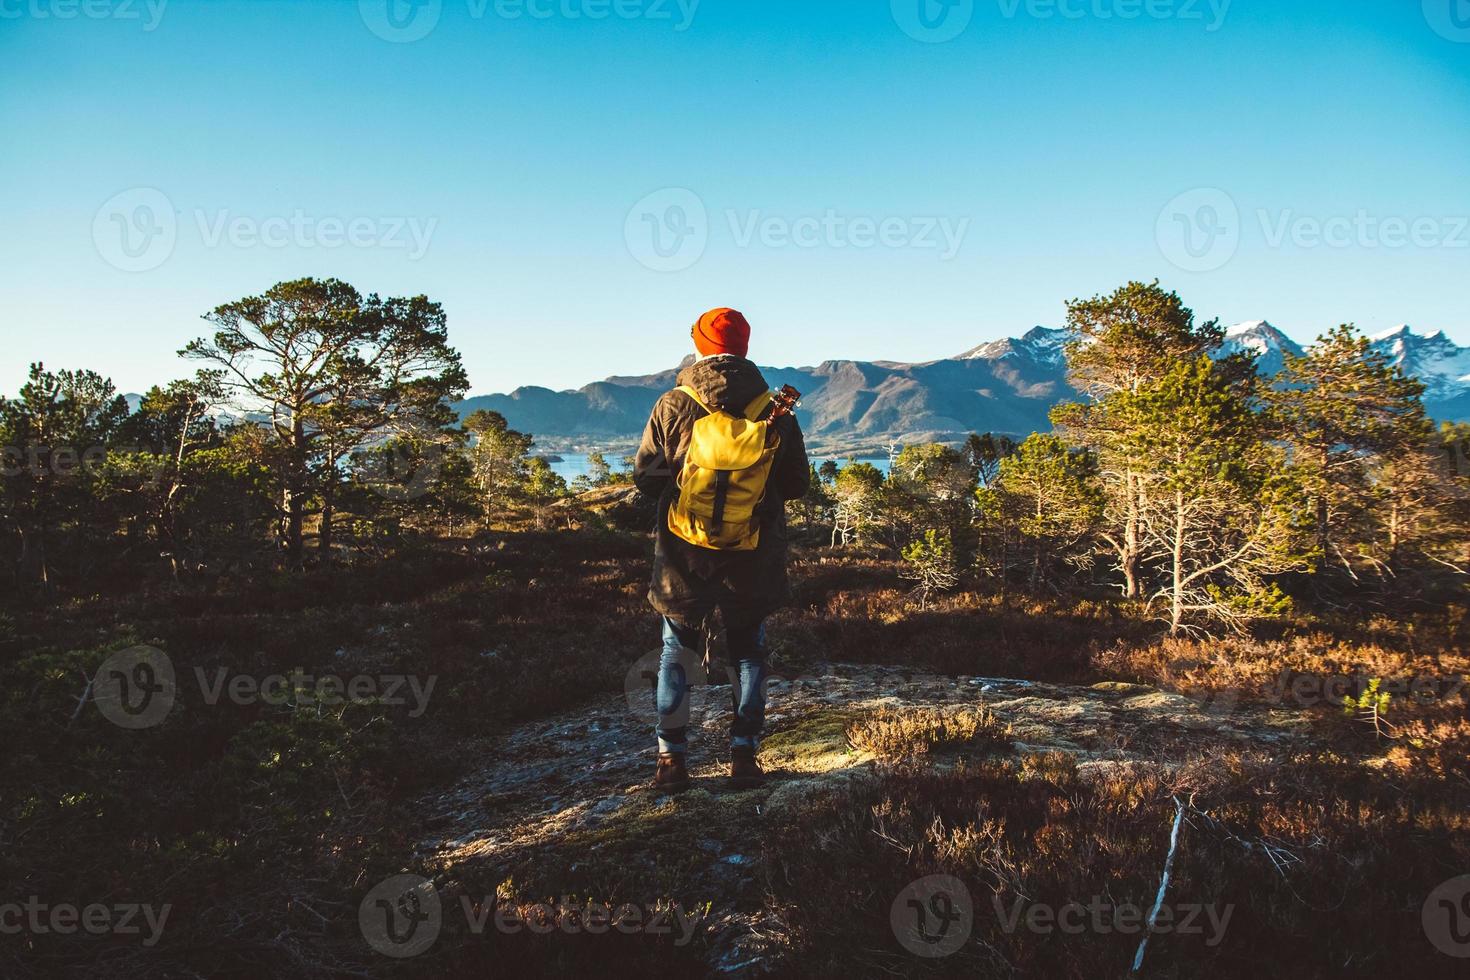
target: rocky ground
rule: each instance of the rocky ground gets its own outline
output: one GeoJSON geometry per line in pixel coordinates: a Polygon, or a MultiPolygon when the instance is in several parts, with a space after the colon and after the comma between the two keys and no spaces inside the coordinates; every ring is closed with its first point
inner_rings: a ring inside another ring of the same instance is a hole
{"type": "MultiPolygon", "coordinates": [[[[1080,771],[1127,765],[1164,766],[1219,745],[1274,747],[1306,737],[1300,719],[1285,713],[1269,715],[1226,700],[1204,703],[1142,686],[1112,683],[1079,688],[983,677],[948,678],[897,669],[828,664],[810,676],[772,680],[762,762],[771,777],[763,788],[736,792],[727,785],[724,750],[731,711],[729,686],[703,687],[691,723],[691,790],[674,797],[652,792],[652,694],[647,675],[634,671],[628,696],[607,698],[574,713],[525,725],[491,744],[476,746],[466,775],[448,791],[422,801],[430,836],[420,843],[418,856],[447,891],[502,892],[533,900],[566,894],[685,897],[709,903],[702,948],[713,973],[755,975],[776,966],[789,946],[780,916],[763,901],[761,857],[763,834],[809,795],[833,788],[839,781],[869,778],[883,762],[850,746],[846,734],[849,724],[884,709],[984,707],[999,721],[1015,752],[1063,751],[1077,758],[1080,771]]],[[[954,765],[971,751],[965,747],[924,755],[924,765],[954,765]]],[[[991,743],[973,752],[995,752],[991,743]]]]}

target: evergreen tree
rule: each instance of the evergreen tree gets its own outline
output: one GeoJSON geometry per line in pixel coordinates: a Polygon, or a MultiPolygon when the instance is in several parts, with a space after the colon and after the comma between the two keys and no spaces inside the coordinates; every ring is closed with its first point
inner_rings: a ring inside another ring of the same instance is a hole
{"type": "Polygon", "coordinates": [[[184,567],[202,564],[203,556],[183,544],[193,530],[183,525],[180,509],[189,496],[190,481],[206,472],[194,464],[194,455],[219,446],[223,440],[210,409],[223,397],[218,385],[181,379],[163,388],[154,386],[142,398],[138,409],[120,425],[119,447],[109,454],[105,468],[106,482],[100,492],[122,507],[124,521],[157,544],[158,553],[169,560],[174,578],[178,579],[184,567]]]}
{"type": "Polygon", "coordinates": [[[500,412],[479,409],[464,420],[463,425],[471,440],[468,452],[477,493],[483,512],[488,515],[505,506],[519,495],[529,476],[528,455],[534,441],[532,436],[510,429],[507,421],[500,412]]]}
{"type": "Polygon", "coordinates": [[[884,482],[883,472],[870,463],[858,462],[850,464],[839,472],[833,486],[833,495],[835,500],[832,545],[846,545],[852,540],[865,540],[879,524],[881,516],[881,500],[884,482]]]}
{"type": "Polygon", "coordinates": [[[54,565],[51,546],[63,529],[85,523],[93,511],[92,484],[128,413],[127,404],[108,380],[90,370],[47,372],[41,363],[31,364],[28,380],[15,399],[0,398],[0,427],[4,433],[0,509],[16,543],[16,569],[21,580],[44,585],[51,583],[54,565]]]}
{"type": "Polygon", "coordinates": [[[900,548],[919,529],[937,528],[962,557],[972,552],[972,542],[967,541],[974,515],[976,481],[967,459],[962,453],[944,444],[929,443],[908,446],[898,453],[883,488],[882,507],[895,536],[894,544],[900,548]]]}
{"type": "Polygon", "coordinates": [[[1031,552],[1030,584],[1033,589],[1039,588],[1056,558],[1072,551],[1091,536],[1102,516],[1104,501],[1095,461],[1088,452],[1074,449],[1053,434],[1032,434],[1013,453],[1001,459],[993,486],[979,488],[976,495],[989,524],[1013,530],[1028,544],[1031,552]]]}
{"type": "Polygon", "coordinates": [[[195,339],[180,354],[202,362],[200,381],[221,386],[240,409],[262,413],[277,449],[270,458],[281,501],[282,539],[292,565],[301,563],[307,502],[314,494],[320,502],[319,546],[324,559],[331,554],[335,502],[346,460],[363,449],[409,433],[418,438],[442,434],[454,420],[448,401],[462,395],[468,386],[458,352],[448,345],[443,309],[425,297],[379,299],[375,294],[365,298],[344,281],[305,279],[277,284],[263,294],[220,306],[204,318],[219,328],[212,337],[195,339]]]}
{"type": "Polygon", "coordinates": [[[921,611],[927,607],[927,602],[934,593],[945,592],[954,588],[959,582],[958,564],[952,543],[940,530],[928,529],[922,536],[911,542],[902,551],[902,556],[909,567],[903,576],[917,583],[913,593],[919,599],[921,611]]]}
{"type": "Polygon", "coordinates": [[[1280,611],[1285,599],[1269,577],[1308,567],[1310,556],[1296,532],[1301,520],[1300,498],[1286,471],[1283,452],[1267,443],[1263,418],[1254,405],[1254,374],[1242,375],[1233,364],[1202,354],[1177,362],[1158,379],[1143,383],[1135,392],[1118,394],[1111,411],[1120,435],[1112,449],[1134,475],[1145,567],[1157,565],[1163,574],[1149,601],[1166,601],[1171,632],[1178,633],[1190,618],[1205,618],[1235,624],[1253,616],[1280,611]]]}
{"type": "Polygon", "coordinates": [[[1336,567],[1356,578],[1358,565],[1369,558],[1373,537],[1379,537],[1389,561],[1395,561],[1407,526],[1423,508],[1427,483],[1435,479],[1427,470],[1433,430],[1421,403],[1423,384],[1404,375],[1350,325],[1342,325],[1325,336],[1302,357],[1287,356],[1285,368],[1266,397],[1281,439],[1289,448],[1292,465],[1311,500],[1319,569],[1336,567]]]}
{"type": "Polygon", "coordinates": [[[982,434],[970,433],[961,451],[968,462],[974,478],[979,487],[989,487],[996,481],[1001,461],[1018,450],[1017,444],[1009,436],[986,433],[982,434]]]}
{"type": "MultiPolygon", "coordinates": [[[[1141,476],[1131,456],[1120,447],[1128,435],[1127,425],[1119,416],[1120,399],[1163,377],[1176,364],[1217,349],[1224,335],[1216,320],[1196,326],[1193,311],[1185,307],[1177,294],[1165,291],[1155,283],[1130,282],[1111,294],[1068,303],[1068,328],[1072,337],[1066,348],[1070,383],[1084,396],[1081,402],[1058,405],[1051,414],[1054,423],[1069,442],[1090,449],[1098,459],[1107,499],[1105,539],[1115,556],[1127,598],[1143,596],[1144,531],[1141,507],[1141,476]]],[[[1247,366],[1235,362],[1232,369],[1243,373],[1247,366]]]]}

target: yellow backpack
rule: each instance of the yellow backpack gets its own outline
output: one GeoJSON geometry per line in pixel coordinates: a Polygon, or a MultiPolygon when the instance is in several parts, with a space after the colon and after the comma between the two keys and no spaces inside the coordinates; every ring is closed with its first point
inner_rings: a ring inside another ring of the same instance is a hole
{"type": "Polygon", "coordinates": [[[678,492],[668,511],[668,528],[678,537],[691,544],[712,550],[751,551],[759,545],[759,528],[754,511],[763,498],[779,440],[768,421],[759,419],[774,399],[769,391],[756,398],[741,417],[709,408],[688,385],[678,387],[708,413],[695,422],[685,460],[676,482],[678,492]]]}

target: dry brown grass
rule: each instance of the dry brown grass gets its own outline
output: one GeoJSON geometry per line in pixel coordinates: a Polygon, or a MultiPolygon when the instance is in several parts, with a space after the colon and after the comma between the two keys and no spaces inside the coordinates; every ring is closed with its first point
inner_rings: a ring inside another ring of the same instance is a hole
{"type": "Polygon", "coordinates": [[[904,766],[815,799],[767,836],[771,901],[791,922],[802,944],[803,966],[811,977],[862,975],[1125,977],[1140,934],[1088,927],[1075,934],[1008,926],[1005,915],[1018,907],[1102,904],[1145,909],[1152,903],[1167,853],[1176,797],[1192,805],[1182,829],[1168,900],[1172,909],[1194,904],[1231,912],[1222,940],[1211,946],[1207,935],[1157,934],[1150,945],[1144,975],[1170,978],[1452,976],[1458,963],[1436,951],[1424,936],[1419,910],[1430,891],[1470,863],[1470,794],[1432,779],[1385,780],[1348,759],[1313,752],[1288,758],[1228,752],[1195,759],[1176,769],[1136,763],[1082,771],[1063,753],[987,762],[946,771],[904,766]],[[890,905],[908,883],[931,874],[954,875],[967,885],[975,911],[972,939],[944,960],[920,961],[898,945],[889,926],[890,905]],[[820,836],[797,831],[821,826],[820,836]]]}
{"type": "Polygon", "coordinates": [[[1008,727],[999,722],[988,708],[967,706],[953,709],[924,708],[908,709],[884,709],[849,725],[846,731],[847,740],[854,749],[888,760],[897,760],[955,748],[988,749],[994,751],[1008,746],[1008,727]]]}

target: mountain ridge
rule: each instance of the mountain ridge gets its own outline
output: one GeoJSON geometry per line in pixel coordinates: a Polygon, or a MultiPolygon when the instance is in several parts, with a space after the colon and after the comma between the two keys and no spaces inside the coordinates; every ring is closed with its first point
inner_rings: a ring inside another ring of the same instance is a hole
{"type": "MultiPolygon", "coordinates": [[[[1048,414],[1053,405],[1075,394],[1067,383],[1063,348],[1066,330],[1036,325],[1019,337],[1005,337],[982,343],[955,356],[917,363],[836,359],[805,367],[760,367],[772,387],[791,384],[804,393],[798,414],[814,453],[879,452],[891,443],[958,442],[971,432],[998,432],[1018,437],[1050,429],[1048,414]]],[[[691,354],[679,366],[646,375],[613,376],[578,388],[558,391],[539,386],[523,386],[511,392],[470,397],[455,406],[462,416],[480,408],[501,412],[512,427],[535,434],[542,448],[611,447],[637,442],[655,400],[674,385],[679,370],[694,360],[691,354]]],[[[1372,336],[1373,347],[1426,385],[1425,402],[1431,416],[1443,421],[1470,421],[1470,347],[1459,347],[1441,331],[1422,335],[1403,325],[1372,336]]],[[[1246,321],[1227,327],[1223,352],[1254,352],[1264,374],[1279,373],[1288,355],[1300,356],[1307,349],[1266,319],[1246,321]]]]}

